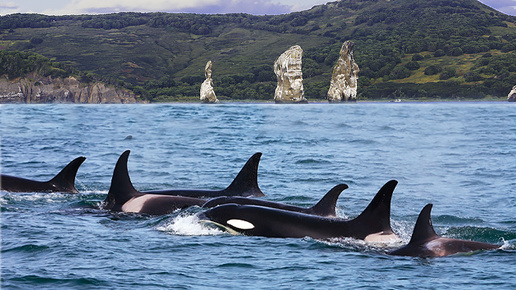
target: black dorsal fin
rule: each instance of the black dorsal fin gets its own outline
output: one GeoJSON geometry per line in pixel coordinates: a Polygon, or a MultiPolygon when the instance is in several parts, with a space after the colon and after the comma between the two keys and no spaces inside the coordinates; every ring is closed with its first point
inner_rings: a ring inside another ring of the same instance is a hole
{"type": "Polygon", "coordinates": [[[251,156],[231,184],[223,191],[224,195],[231,196],[251,196],[258,197],[265,196],[258,186],[258,167],[259,163],[262,153],[258,152],[251,156]]]}
{"type": "Polygon", "coordinates": [[[79,193],[75,187],[75,180],[77,172],[79,168],[86,158],[82,156],[77,158],[72,161],[67,165],[53,178],[47,182],[56,186],[56,190],[58,191],[74,193],[79,193]]]}
{"type": "Polygon", "coordinates": [[[339,184],[334,187],[315,205],[311,209],[314,214],[322,216],[336,216],[336,212],[335,210],[337,201],[342,191],[348,188],[348,185],[344,184],[339,184]]]}
{"type": "Polygon", "coordinates": [[[130,150],[128,150],[122,153],[117,162],[113,174],[111,184],[106,200],[104,202],[104,208],[110,209],[116,204],[122,205],[133,197],[141,195],[141,193],[135,189],[131,181],[129,176],[127,164],[130,150]]]}
{"type": "Polygon", "coordinates": [[[395,188],[398,182],[395,180],[391,180],[384,184],[367,207],[355,220],[359,221],[368,225],[368,228],[373,232],[392,232],[392,229],[390,225],[390,212],[392,195],[395,188]]]}
{"type": "Polygon", "coordinates": [[[431,215],[431,210],[433,206],[432,204],[427,204],[421,211],[416,222],[412,236],[409,244],[419,243],[423,243],[425,242],[439,237],[435,232],[432,224],[431,215]]]}

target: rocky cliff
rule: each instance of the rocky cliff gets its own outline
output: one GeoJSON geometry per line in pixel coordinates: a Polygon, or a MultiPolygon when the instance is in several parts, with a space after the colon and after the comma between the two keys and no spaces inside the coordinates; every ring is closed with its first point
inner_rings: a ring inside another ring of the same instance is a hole
{"type": "Polygon", "coordinates": [[[511,102],[516,102],[516,84],[512,89],[510,93],[508,95],[508,101],[511,102]]]}
{"type": "Polygon", "coordinates": [[[204,82],[202,83],[200,91],[200,99],[202,103],[218,103],[219,101],[216,96],[213,88],[212,69],[212,62],[208,61],[205,67],[205,76],[206,78],[204,82]]]}
{"type": "Polygon", "coordinates": [[[307,103],[304,93],[302,73],[302,59],[303,49],[298,45],[290,47],[290,48],[278,57],[274,64],[274,71],[277,77],[277,85],[274,99],[276,103],[307,103]]]}
{"type": "Polygon", "coordinates": [[[353,53],[354,43],[350,41],[346,41],[342,46],[340,52],[340,56],[333,70],[330,86],[327,96],[329,102],[339,102],[356,101],[359,66],[355,62],[353,53]]]}
{"type": "Polygon", "coordinates": [[[82,83],[73,77],[61,78],[44,77],[32,74],[23,78],[10,81],[4,76],[0,78],[0,103],[78,103],[101,104],[121,104],[142,102],[136,95],[126,90],[111,87],[99,82],[89,83],[82,83]]]}

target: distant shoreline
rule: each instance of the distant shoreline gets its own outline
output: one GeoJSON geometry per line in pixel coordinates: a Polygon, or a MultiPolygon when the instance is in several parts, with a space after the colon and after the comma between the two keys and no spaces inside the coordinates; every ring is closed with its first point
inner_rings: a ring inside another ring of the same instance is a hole
{"type": "Polygon", "coordinates": [[[187,101],[143,103],[129,103],[125,104],[115,103],[103,103],[99,104],[83,103],[29,103],[31,104],[23,103],[0,103],[0,107],[6,105],[158,105],[177,104],[192,105],[215,106],[230,104],[266,104],[282,106],[283,105],[297,105],[301,106],[314,104],[319,105],[327,104],[328,105],[342,105],[369,104],[377,103],[392,104],[406,104],[451,103],[511,103],[504,99],[483,99],[477,100],[473,99],[459,100],[450,99],[436,100],[402,100],[398,102],[390,100],[359,100],[355,102],[330,103],[326,101],[308,101],[308,103],[300,104],[277,104],[273,101],[240,100],[234,101],[222,101],[216,104],[204,104],[199,101],[193,101],[189,102],[187,101]]]}

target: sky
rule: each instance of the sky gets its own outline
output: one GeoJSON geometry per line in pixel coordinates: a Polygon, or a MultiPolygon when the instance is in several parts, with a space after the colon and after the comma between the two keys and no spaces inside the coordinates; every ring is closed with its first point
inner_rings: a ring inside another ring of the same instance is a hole
{"type": "MultiPolygon", "coordinates": [[[[180,12],[203,13],[215,14],[216,13],[246,13],[260,15],[283,14],[292,12],[305,10],[317,5],[332,1],[326,0],[44,0],[0,0],[0,15],[4,15],[16,13],[39,13],[49,15],[94,14],[121,12],[180,12]]],[[[516,16],[516,0],[481,0],[479,1],[506,14],[512,15],[516,16]]]]}

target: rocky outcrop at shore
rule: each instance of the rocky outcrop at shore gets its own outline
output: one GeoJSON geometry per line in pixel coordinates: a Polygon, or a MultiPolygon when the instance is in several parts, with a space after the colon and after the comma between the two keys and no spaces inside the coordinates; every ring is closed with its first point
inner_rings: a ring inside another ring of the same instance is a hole
{"type": "Polygon", "coordinates": [[[213,88],[212,69],[212,61],[208,61],[205,67],[205,76],[206,78],[204,82],[202,83],[200,91],[200,99],[202,103],[218,103],[219,101],[216,96],[213,88]]]}
{"type": "Polygon", "coordinates": [[[512,89],[510,93],[508,95],[508,101],[511,102],[516,102],[516,84],[512,89]]]}
{"type": "Polygon", "coordinates": [[[332,77],[329,90],[327,94],[328,101],[331,103],[336,102],[345,102],[349,101],[356,102],[357,87],[359,67],[355,62],[353,53],[354,43],[350,41],[346,41],[342,46],[340,52],[340,56],[333,70],[332,77]]]}
{"type": "Polygon", "coordinates": [[[277,86],[275,92],[274,101],[277,103],[308,103],[304,95],[302,72],[302,58],[303,50],[298,44],[290,48],[278,57],[274,64],[274,71],[277,77],[277,86]]]}
{"type": "Polygon", "coordinates": [[[4,77],[0,77],[0,103],[77,103],[100,104],[124,104],[142,102],[135,94],[129,91],[112,87],[99,82],[87,83],[82,83],[74,77],[60,78],[44,77],[32,74],[22,78],[11,81],[4,77]]]}

